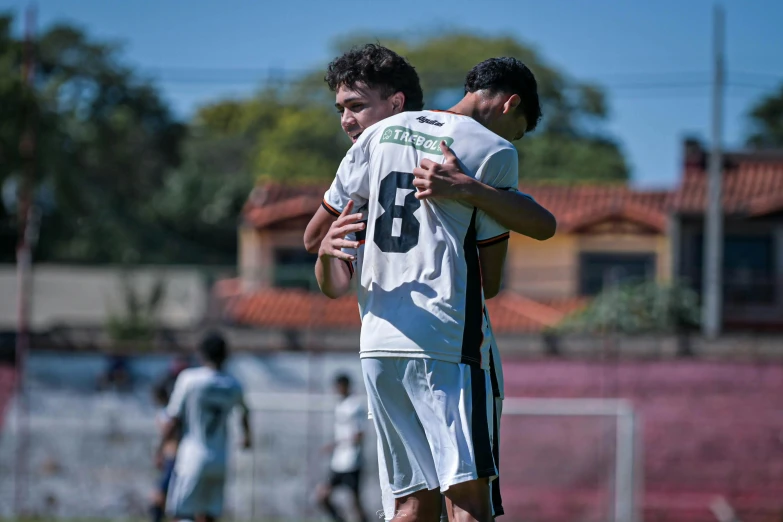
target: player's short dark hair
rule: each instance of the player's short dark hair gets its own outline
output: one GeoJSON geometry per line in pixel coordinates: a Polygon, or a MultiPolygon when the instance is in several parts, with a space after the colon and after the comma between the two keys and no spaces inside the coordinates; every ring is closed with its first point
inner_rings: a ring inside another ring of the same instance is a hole
{"type": "Polygon", "coordinates": [[[523,111],[527,121],[527,132],[534,130],[540,120],[542,115],[535,76],[529,68],[521,61],[512,57],[501,57],[486,60],[473,67],[466,76],[465,85],[465,93],[471,93],[481,90],[486,90],[493,94],[501,93],[516,94],[521,98],[521,103],[518,109],[523,111]]]}
{"type": "Polygon", "coordinates": [[[391,50],[378,44],[367,44],[361,47],[355,47],[334,60],[329,64],[325,80],[332,91],[336,92],[342,84],[352,89],[358,81],[364,83],[371,88],[380,90],[381,96],[385,99],[397,92],[402,92],[405,97],[403,111],[417,111],[423,108],[423,94],[418,75],[412,65],[403,57],[391,50]]]}
{"type": "Polygon", "coordinates": [[[170,392],[166,387],[164,383],[158,383],[154,385],[152,390],[154,399],[162,404],[167,404],[169,400],[170,396],[170,392]]]}
{"type": "Polygon", "coordinates": [[[351,381],[350,377],[346,374],[338,374],[335,378],[334,383],[337,385],[341,385],[350,388],[351,382],[351,381]]]}
{"type": "Polygon", "coordinates": [[[228,349],[227,344],[223,336],[218,332],[208,332],[202,339],[198,347],[198,350],[200,354],[206,361],[221,366],[228,356],[228,349]]]}

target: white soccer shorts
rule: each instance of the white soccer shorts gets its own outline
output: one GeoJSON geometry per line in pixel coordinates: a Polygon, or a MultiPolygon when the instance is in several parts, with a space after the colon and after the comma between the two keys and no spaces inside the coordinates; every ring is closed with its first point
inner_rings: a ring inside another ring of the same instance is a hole
{"type": "Polygon", "coordinates": [[[442,492],[455,484],[480,478],[494,478],[497,474],[492,448],[493,432],[493,400],[489,372],[469,365],[426,359],[384,358],[362,358],[362,368],[373,420],[379,440],[379,459],[384,459],[388,484],[394,498],[404,497],[420,490],[440,488],[442,492]]]}
{"type": "MultiPolygon", "coordinates": [[[[498,477],[491,481],[489,485],[490,491],[490,500],[493,518],[504,514],[500,492],[499,481],[499,449],[500,417],[502,413],[503,399],[499,397],[494,397],[494,422],[493,453],[495,460],[496,467],[498,471],[498,477]]],[[[379,479],[384,520],[388,522],[394,517],[395,509],[395,498],[391,490],[391,486],[388,481],[387,469],[380,437],[377,437],[378,450],[377,448],[379,471],[379,479]]],[[[445,522],[448,520],[444,496],[440,521],[445,522]]],[[[370,409],[368,418],[373,419],[372,414],[370,409]]]]}
{"type": "Polygon", "coordinates": [[[166,502],[166,513],[174,519],[192,519],[197,515],[207,515],[217,518],[222,514],[223,506],[225,479],[225,474],[181,473],[175,468],[172,475],[166,502]]]}

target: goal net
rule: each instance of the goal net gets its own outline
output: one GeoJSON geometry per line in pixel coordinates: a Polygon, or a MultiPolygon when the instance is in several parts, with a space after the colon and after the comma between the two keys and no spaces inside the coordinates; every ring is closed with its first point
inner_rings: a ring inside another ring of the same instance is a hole
{"type": "MultiPolygon", "coordinates": [[[[637,501],[640,484],[640,449],[637,439],[638,421],[630,404],[624,401],[599,399],[537,399],[507,398],[504,402],[501,433],[500,481],[506,521],[545,522],[634,522],[639,520],[637,501]]],[[[249,400],[256,432],[256,445],[252,454],[234,459],[234,467],[227,493],[235,520],[319,519],[323,516],[315,502],[315,488],[328,477],[328,455],[319,451],[332,437],[333,398],[328,396],[286,394],[281,396],[254,395],[249,400]]],[[[364,446],[366,466],[363,478],[363,498],[365,509],[375,516],[382,508],[379,493],[374,430],[370,429],[364,446]]],[[[336,503],[347,519],[352,520],[349,497],[338,495],[336,503]]]]}

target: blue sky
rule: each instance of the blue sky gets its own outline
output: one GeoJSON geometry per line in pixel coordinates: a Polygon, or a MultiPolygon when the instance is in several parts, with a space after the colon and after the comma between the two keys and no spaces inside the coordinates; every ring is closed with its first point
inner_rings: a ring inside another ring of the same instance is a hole
{"type": "MultiPolygon", "coordinates": [[[[330,43],[337,37],[356,32],[382,36],[393,32],[420,36],[450,28],[465,29],[487,34],[510,34],[535,47],[547,61],[574,77],[604,85],[612,115],[607,130],[621,143],[631,165],[634,184],[647,187],[670,187],[678,179],[681,139],[688,134],[709,138],[712,0],[659,0],[655,2],[608,0],[499,0],[396,2],[388,0],[316,1],[162,0],[37,0],[39,28],[64,19],[79,24],[95,37],[123,42],[127,60],[156,78],[178,114],[186,117],[198,105],[220,97],[250,95],[257,87],[245,80],[259,70],[287,71],[287,75],[321,66],[334,56],[330,43]],[[173,81],[181,69],[250,69],[228,74],[219,81],[173,81]],[[238,74],[242,82],[232,82],[230,74],[238,74]]],[[[745,114],[753,101],[783,82],[783,3],[778,0],[723,0],[726,11],[726,55],[729,87],[726,95],[724,137],[728,147],[738,147],[747,128],[745,114]]],[[[0,10],[23,10],[28,3],[18,0],[0,0],[0,10]]]]}

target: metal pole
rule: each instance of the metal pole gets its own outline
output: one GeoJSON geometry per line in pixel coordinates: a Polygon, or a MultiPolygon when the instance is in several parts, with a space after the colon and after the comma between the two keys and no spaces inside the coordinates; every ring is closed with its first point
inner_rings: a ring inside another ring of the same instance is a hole
{"type": "Polygon", "coordinates": [[[29,416],[25,385],[25,374],[29,341],[30,289],[30,275],[32,264],[32,244],[37,233],[35,229],[37,225],[33,209],[32,196],[35,173],[35,99],[32,95],[35,69],[34,40],[36,13],[34,7],[29,7],[26,13],[24,57],[22,74],[28,97],[26,105],[25,127],[20,140],[20,154],[24,167],[19,192],[18,216],[19,222],[17,246],[17,325],[15,351],[16,365],[17,436],[16,469],[14,508],[17,515],[24,515],[27,484],[29,435],[29,416]]]}
{"type": "Polygon", "coordinates": [[[616,417],[616,456],[614,478],[615,503],[614,508],[614,520],[618,522],[635,522],[636,518],[635,505],[635,483],[634,479],[635,469],[634,455],[635,435],[635,422],[634,413],[630,412],[616,417]]]}
{"type": "Polygon", "coordinates": [[[722,123],[724,72],[724,11],[720,5],[715,5],[714,17],[713,53],[714,65],[712,123],[712,145],[709,160],[707,202],[705,221],[704,252],[703,261],[704,265],[703,292],[702,327],[703,335],[709,339],[715,339],[720,335],[722,323],[722,277],[723,251],[722,194],[722,123]]]}

